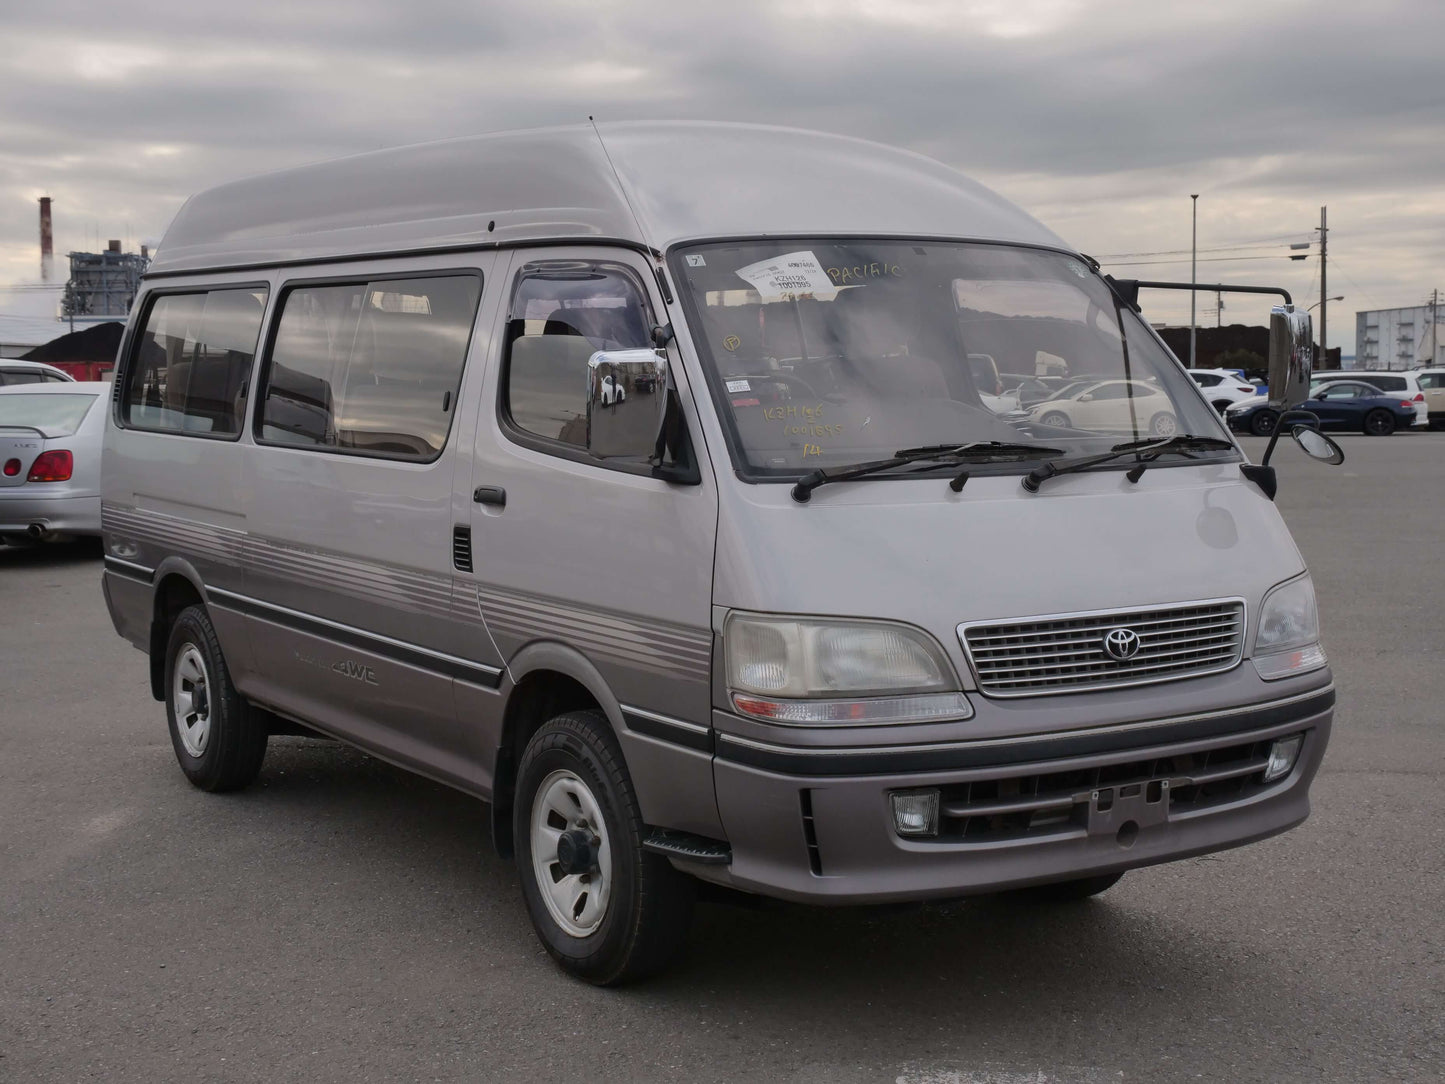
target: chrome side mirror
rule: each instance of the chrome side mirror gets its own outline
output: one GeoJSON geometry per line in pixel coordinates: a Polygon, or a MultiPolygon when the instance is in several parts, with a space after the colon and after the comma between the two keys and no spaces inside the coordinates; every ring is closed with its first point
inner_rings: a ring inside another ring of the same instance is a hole
{"type": "Polygon", "coordinates": [[[1285,305],[1274,307],[1271,312],[1269,346],[1269,400],[1279,408],[1288,409],[1307,399],[1314,362],[1314,348],[1311,317],[1308,312],[1285,305]]]}
{"type": "Polygon", "coordinates": [[[601,459],[628,458],[649,461],[656,458],[665,420],[668,388],[668,365],[665,353],[649,348],[597,351],[588,360],[587,421],[587,450],[593,457],[601,459]]]}

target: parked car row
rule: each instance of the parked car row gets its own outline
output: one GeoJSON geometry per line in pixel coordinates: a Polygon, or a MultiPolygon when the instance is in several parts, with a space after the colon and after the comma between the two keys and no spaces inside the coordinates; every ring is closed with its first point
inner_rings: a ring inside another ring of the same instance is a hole
{"type": "MultiPolygon", "coordinates": [[[[1322,429],[1357,431],[1370,435],[1390,435],[1398,429],[1429,426],[1427,403],[1415,373],[1353,372],[1317,373],[1311,381],[1310,398],[1299,406],[1319,416],[1322,429]]],[[[1232,430],[1263,436],[1273,433],[1278,417],[1278,409],[1265,398],[1238,402],[1226,409],[1225,417],[1232,430]]]]}

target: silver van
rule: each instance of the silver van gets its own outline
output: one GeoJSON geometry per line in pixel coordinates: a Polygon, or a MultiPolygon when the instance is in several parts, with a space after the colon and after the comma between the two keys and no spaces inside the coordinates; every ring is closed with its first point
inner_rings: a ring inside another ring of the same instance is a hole
{"type": "MultiPolygon", "coordinates": [[[[898,901],[1021,889],[1063,900],[1098,894],[1130,869],[1249,843],[1301,823],[1330,731],[1334,694],[1307,570],[1274,504],[1271,468],[1249,463],[1182,367],[1096,264],[1010,204],[935,161],[867,142],[791,130],[705,124],[619,124],[512,133],[389,150],[231,183],[193,197],[176,216],[145,278],[122,347],[103,459],[104,593],[117,630],[145,653],[181,769],[198,788],[229,791],[256,778],[271,733],[333,737],[485,801],[496,847],[515,858],[537,935],[564,968],[595,983],[616,983],[658,969],[684,938],[697,881],[813,904],[898,901]],[[1058,371],[1068,392],[1025,408],[978,385],[978,355],[1011,372],[1058,371]]],[[[1279,309],[1281,368],[1297,401],[1309,384],[1308,317],[1279,309]]],[[[1302,424],[1292,432],[1312,455],[1335,452],[1302,424]]]]}

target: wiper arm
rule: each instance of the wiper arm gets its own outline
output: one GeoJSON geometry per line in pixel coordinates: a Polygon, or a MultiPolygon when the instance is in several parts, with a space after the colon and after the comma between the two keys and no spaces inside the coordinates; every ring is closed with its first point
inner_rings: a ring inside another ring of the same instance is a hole
{"type": "MultiPolygon", "coordinates": [[[[934,445],[899,450],[889,459],[867,462],[836,468],[815,470],[801,478],[790,492],[795,501],[805,503],[810,499],[812,490],[830,482],[853,480],[913,463],[934,460],[948,462],[983,462],[1045,457],[1064,454],[1061,449],[1027,444],[1014,444],[991,441],[982,441],[959,445],[934,445]]],[[[955,492],[963,484],[956,479],[955,492]]]]}
{"type": "Polygon", "coordinates": [[[1043,482],[1055,476],[1079,472],[1134,453],[1140,455],[1140,462],[1125,475],[1134,484],[1153,460],[1164,454],[1177,453],[1195,459],[1191,452],[1209,450],[1234,450],[1235,444],[1221,438],[1182,434],[1173,437],[1137,440],[1116,445],[1108,452],[1058,463],[1046,462],[1033,470],[1021,480],[1023,487],[1030,492],[1037,492],[1043,482]]]}

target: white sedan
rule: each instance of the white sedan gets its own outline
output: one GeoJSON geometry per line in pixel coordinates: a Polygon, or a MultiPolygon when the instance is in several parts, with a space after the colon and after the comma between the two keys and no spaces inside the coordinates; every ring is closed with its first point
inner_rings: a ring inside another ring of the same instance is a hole
{"type": "Polygon", "coordinates": [[[100,535],[101,529],[99,485],[105,414],[112,386],[106,383],[70,381],[0,387],[0,540],[17,543],[60,540],[76,535],[100,535]]]}
{"type": "Polygon", "coordinates": [[[1029,411],[1030,420],[1045,426],[1080,429],[1127,435],[1143,433],[1163,438],[1175,435],[1178,429],[1177,418],[1172,401],[1164,391],[1151,383],[1135,380],[1108,380],[1078,385],[1067,385],[1062,394],[1036,404],[1029,411]]]}

